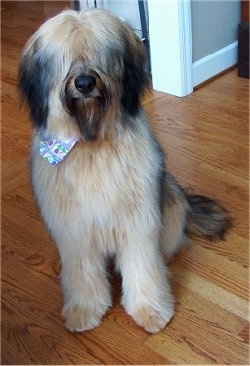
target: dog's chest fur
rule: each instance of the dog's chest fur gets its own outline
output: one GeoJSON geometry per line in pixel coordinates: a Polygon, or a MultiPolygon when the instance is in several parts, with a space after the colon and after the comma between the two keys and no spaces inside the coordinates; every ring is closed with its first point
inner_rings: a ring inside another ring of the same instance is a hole
{"type": "Polygon", "coordinates": [[[122,140],[117,140],[113,143],[107,142],[78,142],[63,162],[53,167],[39,155],[39,140],[35,138],[32,151],[32,177],[35,194],[43,217],[49,229],[53,232],[59,219],[66,229],[70,226],[99,227],[102,232],[116,230],[121,232],[121,228],[126,231],[126,226],[131,227],[134,223],[136,227],[141,219],[141,215],[146,216],[157,215],[159,210],[159,194],[157,184],[159,171],[161,167],[161,160],[149,136],[140,133],[140,142],[135,135],[124,136],[122,140]]]}

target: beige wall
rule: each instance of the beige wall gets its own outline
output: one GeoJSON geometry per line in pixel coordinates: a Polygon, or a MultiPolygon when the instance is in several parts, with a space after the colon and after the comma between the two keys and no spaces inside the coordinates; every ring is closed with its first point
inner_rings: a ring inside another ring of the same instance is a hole
{"type": "Polygon", "coordinates": [[[240,21],[240,0],[191,0],[192,28],[192,40],[193,62],[194,62],[227,46],[233,43],[237,40],[237,28],[240,21]]]}

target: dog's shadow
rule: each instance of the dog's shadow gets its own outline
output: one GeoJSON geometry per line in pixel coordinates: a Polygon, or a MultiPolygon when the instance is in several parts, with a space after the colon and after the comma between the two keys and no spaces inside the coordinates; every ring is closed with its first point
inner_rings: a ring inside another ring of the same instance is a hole
{"type": "Polygon", "coordinates": [[[122,279],[121,274],[117,270],[115,264],[115,258],[110,258],[107,264],[107,271],[111,288],[112,296],[112,302],[114,306],[116,306],[120,305],[121,301],[122,291],[122,279]]]}

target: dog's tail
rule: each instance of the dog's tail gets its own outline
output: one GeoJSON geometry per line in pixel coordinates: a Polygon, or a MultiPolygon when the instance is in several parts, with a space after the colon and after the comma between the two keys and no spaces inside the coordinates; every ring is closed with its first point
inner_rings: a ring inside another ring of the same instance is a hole
{"type": "Polygon", "coordinates": [[[232,219],[229,214],[219,203],[204,196],[196,195],[191,195],[184,192],[189,205],[189,208],[187,212],[186,231],[188,235],[202,236],[211,240],[216,239],[223,239],[225,234],[232,225],[232,219]]]}
{"type": "Polygon", "coordinates": [[[178,183],[172,175],[166,172],[164,177],[163,196],[163,214],[162,218],[163,228],[160,243],[161,243],[161,247],[167,258],[171,257],[182,248],[186,241],[186,236],[201,236],[211,240],[223,239],[225,234],[232,225],[232,220],[228,212],[217,202],[204,196],[190,194],[190,192],[183,189],[178,183]]]}

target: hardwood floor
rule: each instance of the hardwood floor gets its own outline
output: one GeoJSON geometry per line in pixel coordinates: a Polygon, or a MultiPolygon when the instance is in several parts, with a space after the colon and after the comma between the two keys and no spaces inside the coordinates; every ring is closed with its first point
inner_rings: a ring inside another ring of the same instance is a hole
{"type": "Polygon", "coordinates": [[[20,109],[16,89],[16,77],[19,55],[25,41],[42,21],[66,6],[69,2],[2,2],[2,205],[2,364],[211,364],[249,364],[248,291],[249,281],[248,214],[248,80],[238,77],[234,69],[183,99],[155,92],[145,100],[145,107],[151,119],[153,128],[168,157],[169,169],[185,187],[217,199],[229,210],[234,218],[234,226],[224,241],[212,243],[202,239],[195,239],[171,262],[172,284],[176,302],[176,315],[169,325],[161,332],[155,335],[149,335],[137,326],[119,304],[120,292],[120,279],[112,274],[114,306],[104,318],[102,325],[94,330],[80,334],[72,334],[66,330],[60,315],[62,300],[59,282],[60,263],[56,248],[44,229],[31,190],[28,171],[28,156],[31,128],[26,112],[20,109]]]}

